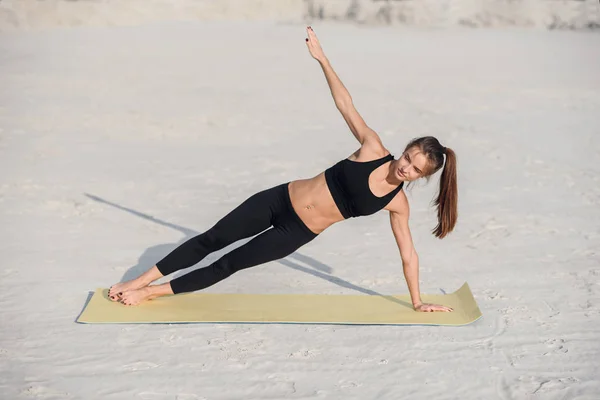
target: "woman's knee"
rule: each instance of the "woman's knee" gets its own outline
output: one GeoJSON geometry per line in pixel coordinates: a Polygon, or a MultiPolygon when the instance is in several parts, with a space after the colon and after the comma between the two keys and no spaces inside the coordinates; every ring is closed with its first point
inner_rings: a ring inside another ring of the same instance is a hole
{"type": "Polygon", "coordinates": [[[215,226],[209,230],[201,234],[196,237],[196,241],[198,245],[212,252],[220,249],[226,246],[226,236],[224,231],[215,226]]]}
{"type": "Polygon", "coordinates": [[[242,266],[226,255],[225,255],[212,264],[210,267],[215,275],[222,279],[226,278],[230,276],[241,269],[242,269],[242,266]]]}

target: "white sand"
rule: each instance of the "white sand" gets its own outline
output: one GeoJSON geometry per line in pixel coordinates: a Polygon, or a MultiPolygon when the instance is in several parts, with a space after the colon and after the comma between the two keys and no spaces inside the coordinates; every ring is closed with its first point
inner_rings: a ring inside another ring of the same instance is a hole
{"type": "MultiPolygon", "coordinates": [[[[357,144],[334,107],[321,70],[305,49],[303,25],[260,22],[182,22],[131,27],[89,27],[6,33],[0,36],[0,248],[4,260],[0,269],[0,398],[5,399],[213,399],[597,399],[600,392],[600,265],[600,118],[600,34],[525,30],[434,30],[313,24],[334,67],[352,93],[359,110],[396,156],[411,137],[433,134],[459,156],[460,218],[455,232],[442,242],[430,234],[436,220],[430,204],[439,177],[408,191],[412,209],[411,228],[421,263],[422,293],[451,292],[468,280],[484,316],[466,327],[279,325],[82,325],[74,322],[92,290],[132,277],[154,264],[184,239],[206,229],[252,193],[289,180],[313,176],[357,149],[357,144]]],[[[386,213],[336,224],[290,257],[239,273],[206,290],[225,293],[407,293],[400,260],[386,213]]],[[[217,253],[199,265],[215,261],[217,253]]]]}

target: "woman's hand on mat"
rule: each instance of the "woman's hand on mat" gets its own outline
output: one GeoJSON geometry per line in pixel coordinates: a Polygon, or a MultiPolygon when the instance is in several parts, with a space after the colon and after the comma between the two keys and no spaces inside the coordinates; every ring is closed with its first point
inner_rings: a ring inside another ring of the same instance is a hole
{"type": "Polygon", "coordinates": [[[452,308],[441,305],[435,304],[422,303],[414,306],[415,311],[422,312],[452,312],[453,310],[452,308]]]}
{"type": "Polygon", "coordinates": [[[318,39],[311,26],[307,26],[307,34],[306,43],[309,51],[312,57],[318,61],[322,61],[326,58],[320,44],[318,39]]]}

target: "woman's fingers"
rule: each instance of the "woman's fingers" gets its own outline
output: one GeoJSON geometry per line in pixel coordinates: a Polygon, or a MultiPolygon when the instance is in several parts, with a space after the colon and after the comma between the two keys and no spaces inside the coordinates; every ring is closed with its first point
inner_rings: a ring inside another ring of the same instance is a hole
{"type": "Polygon", "coordinates": [[[307,30],[307,34],[308,38],[306,40],[307,45],[310,52],[312,56],[316,59],[320,59],[324,57],[323,51],[317,38],[312,28],[310,26],[306,28],[307,30]]]}
{"type": "Polygon", "coordinates": [[[453,310],[452,308],[441,305],[433,304],[428,304],[423,306],[421,310],[424,312],[435,312],[439,311],[446,312],[452,312],[453,310]]]}

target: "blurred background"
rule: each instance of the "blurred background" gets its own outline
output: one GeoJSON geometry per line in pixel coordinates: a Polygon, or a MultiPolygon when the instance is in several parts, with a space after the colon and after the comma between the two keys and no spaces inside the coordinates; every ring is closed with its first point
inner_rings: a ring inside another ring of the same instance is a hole
{"type": "Polygon", "coordinates": [[[37,29],[60,26],[103,25],[128,25],[160,20],[258,20],[265,19],[286,22],[333,20],[374,25],[409,25],[423,27],[465,26],[474,27],[492,27],[509,26],[548,29],[588,30],[600,28],[600,8],[598,0],[217,0],[181,0],[177,1],[155,0],[0,0],[0,29],[4,31],[18,29],[37,29]]]}

